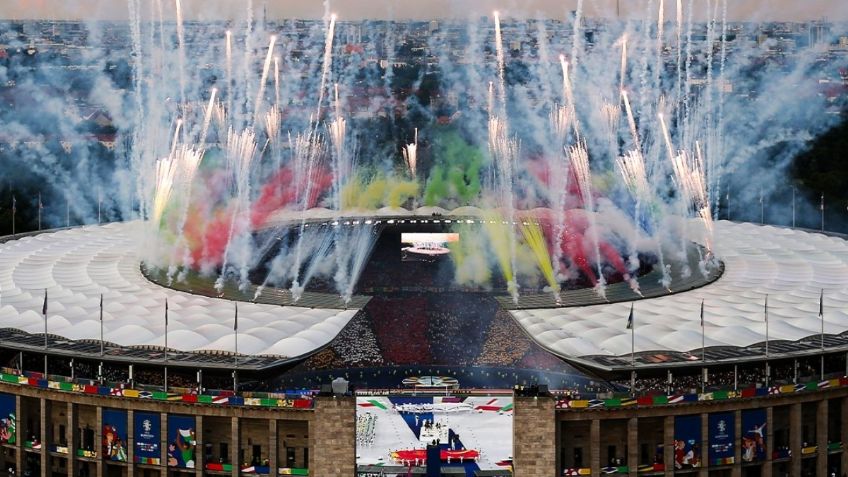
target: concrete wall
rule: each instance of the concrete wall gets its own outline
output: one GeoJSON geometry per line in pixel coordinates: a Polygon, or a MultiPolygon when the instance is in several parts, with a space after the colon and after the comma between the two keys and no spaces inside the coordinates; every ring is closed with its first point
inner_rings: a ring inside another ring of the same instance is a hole
{"type": "MultiPolygon", "coordinates": [[[[562,468],[576,466],[574,455],[576,449],[582,450],[582,466],[590,468],[593,475],[600,475],[600,469],[610,463],[609,446],[615,446],[615,456],[631,464],[630,475],[636,475],[636,465],[652,463],[656,446],[662,443],[667,448],[663,456],[668,475],[673,475],[671,446],[675,415],[700,415],[703,423],[709,413],[732,411],[736,414],[737,437],[741,434],[740,416],[743,409],[766,409],[768,454],[778,445],[785,445],[792,450],[792,458],[784,461],[766,462],[758,468],[759,475],[825,475],[839,465],[838,475],[848,471],[848,455],[844,447],[827,453],[827,443],[848,440],[848,389],[834,389],[740,400],[728,400],[664,406],[608,409],[556,410],[553,398],[515,397],[514,402],[514,475],[525,477],[561,475],[562,468]],[[819,446],[818,451],[800,458],[803,443],[819,446]],[[641,459],[643,445],[647,448],[648,459],[641,459]]],[[[139,411],[159,412],[164,422],[167,413],[197,415],[198,435],[198,464],[202,466],[206,441],[212,443],[212,455],[218,457],[221,442],[227,442],[228,462],[236,462],[240,449],[244,449],[245,461],[250,461],[254,443],[262,446],[262,460],[268,459],[272,467],[290,466],[286,458],[287,448],[294,449],[294,467],[308,467],[312,476],[355,476],[355,398],[317,397],[314,410],[290,410],[260,409],[114,398],[0,384],[0,392],[16,394],[19,411],[19,445],[0,448],[0,462],[23,470],[25,462],[41,466],[43,476],[50,469],[68,476],[76,475],[82,465],[88,466],[91,477],[103,477],[113,473],[130,477],[159,474],[164,469],[134,465],[105,465],[99,460],[46,453],[47,444],[67,442],[73,449],[81,444],[79,429],[94,428],[96,447],[99,451],[102,408],[128,409],[132,433],[132,413],[139,411]],[[44,451],[24,450],[22,443],[33,435],[45,443],[44,451]]],[[[738,464],[720,469],[702,469],[699,475],[743,475],[743,467],[738,464]]],[[[202,467],[193,474],[202,475],[202,467]]]]}
{"type": "Polygon", "coordinates": [[[319,476],[354,476],[356,472],[355,457],[355,398],[318,397],[315,402],[315,411],[317,418],[310,423],[309,436],[310,447],[309,460],[310,475],[319,476]]]}
{"type": "Polygon", "coordinates": [[[513,436],[513,460],[515,468],[520,470],[520,475],[531,477],[548,477],[556,474],[556,438],[555,402],[550,398],[514,397],[513,436]]]}

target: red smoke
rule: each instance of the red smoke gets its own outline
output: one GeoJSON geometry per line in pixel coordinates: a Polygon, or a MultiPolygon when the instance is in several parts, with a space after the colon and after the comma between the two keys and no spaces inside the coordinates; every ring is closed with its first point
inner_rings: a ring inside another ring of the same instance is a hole
{"type": "MultiPolygon", "coordinates": [[[[284,208],[296,200],[298,190],[305,191],[307,187],[307,181],[302,179],[300,184],[294,184],[294,173],[289,167],[282,169],[263,186],[259,197],[253,205],[251,212],[251,225],[254,229],[262,227],[268,218],[274,211],[284,208]]],[[[332,175],[325,170],[316,167],[312,174],[308,200],[306,206],[308,209],[316,206],[319,197],[332,185],[332,175]]]]}
{"type": "MultiPolygon", "coordinates": [[[[194,267],[201,265],[221,266],[235,217],[232,203],[217,207],[209,203],[210,196],[195,202],[188,216],[184,231],[194,267]]],[[[260,194],[247,213],[250,220],[250,229],[255,230],[263,226],[275,211],[291,206],[301,207],[297,200],[298,191],[305,191],[307,183],[305,178],[300,180],[300,184],[295,184],[294,172],[289,168],[284,168],[269,179],[261,188],[260,194]]],[[[332,183],[332,175],[322,168],[316,168],[309,183],[309,196],[306,202],[307,208],[315,207],[319,199],[328,189],[332,183]]],[[[214,195],[214,177],[206,191],[214,195]]]]}

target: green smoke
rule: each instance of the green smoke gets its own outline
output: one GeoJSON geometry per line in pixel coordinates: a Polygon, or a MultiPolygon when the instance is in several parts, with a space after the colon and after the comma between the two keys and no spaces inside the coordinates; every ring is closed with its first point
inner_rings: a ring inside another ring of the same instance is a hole
{"type": "Polygon", "coordinates": [[[445,129],[435,133],[433,141],[433,156],[436,162],[430,171],[424,195],[424,203],[429,206],[433,206],[442,204],[459,206],[474,204],[481,191],[480,176],[480,171],[483,165],[484,156],[480,148],[467,142],[456,129],[445,129]],[[443,204],[446,202],[453,202],[453,204],[443,204]]]}

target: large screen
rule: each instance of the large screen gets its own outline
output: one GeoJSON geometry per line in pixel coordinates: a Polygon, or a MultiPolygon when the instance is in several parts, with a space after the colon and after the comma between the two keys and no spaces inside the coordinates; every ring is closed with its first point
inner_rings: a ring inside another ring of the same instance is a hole
{"type": "Polygon", "coordinates": [[[356,428],[357,464],[360,469],[370,466],[407,466],[426,467],[428,459],[438,459],[437,465],[464,468],[467,476],[473,476],[477,470],[510,470],[512,463],[513,433],[513,397],[431,397],[381,396],[377,397],[357,397],[356,428]],[[438,453],[431,451],[428,456],[427,447],[435,443],[438,448],[438,453]]]}
{"type": "Polygon", "coordinates": [[[401,233],[402,257],[402,261],[432,261],[449,254],[448,244],[458,242],[459,238],[459,233],[401,233]]]}

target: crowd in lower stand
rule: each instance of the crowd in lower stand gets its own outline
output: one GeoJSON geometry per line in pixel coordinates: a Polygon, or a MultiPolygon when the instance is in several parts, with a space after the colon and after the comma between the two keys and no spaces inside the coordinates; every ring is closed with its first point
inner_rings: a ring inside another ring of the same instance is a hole
{"type": "Polygon", "coordinates": [[[511,366],[518,362],[526,355],[532,344],[524,335],[517,323],[504,310],[500,310],[496,313],[480,353],[475,360],[475,365],[511,366]]]}
{"type": "MultiPolygon", "coordinates": [[[[765,364],[761,362],[740,364],[735,367],[727,367],[720,369],[710,369],[706,375],[706,382],[700,369],[696,368],[684,372],[674,371],[663,376],[640,376],[638,372],[635,384],[635,395],[698,393],[702,388],[706,391],[724,389],[742,389],[753,386],[773,386],[808,382],[845,374],[846,362],[844,356],[828,356],[825,361],[825,377],[821,376],[821,364],[820,357],[813,356],[799,359],[782,359],[771,361],[767,378],[765,364]]],[[[613,381],[621,389],[629,389],[632,383],[628,380],[613,381]]],[[[642,373],[648,374],[649,370],[642,373]]]]}

